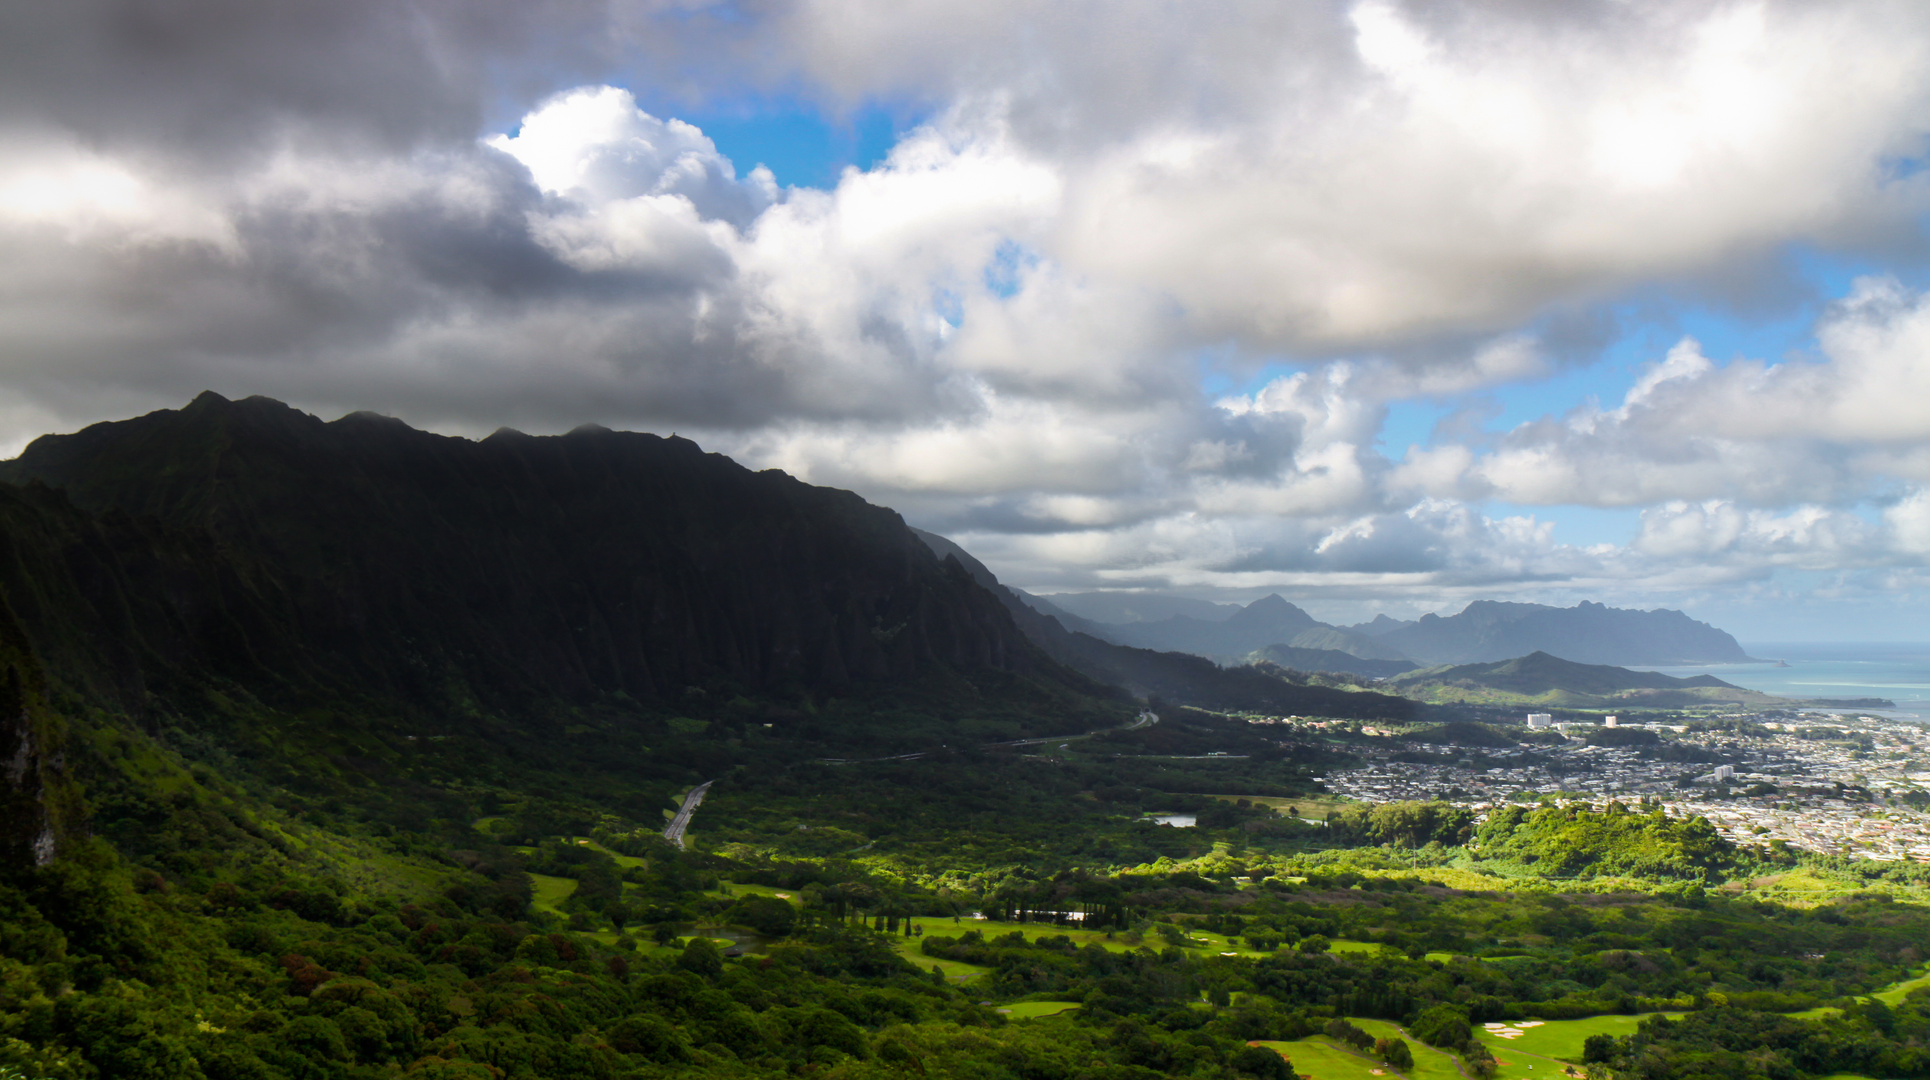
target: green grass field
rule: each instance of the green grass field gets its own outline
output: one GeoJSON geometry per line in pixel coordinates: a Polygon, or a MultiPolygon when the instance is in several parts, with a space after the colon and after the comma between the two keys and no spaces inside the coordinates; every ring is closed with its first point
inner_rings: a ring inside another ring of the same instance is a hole
{"type": "Polygon", "coordinates": [[[1391,1022],[1360,1018],[1349,1018],[1350,1022],[1376,1038],[1400,1038],[1408,1043],[1415,1062],[1414,1067],[1404,1074],[1412,1080],[1463,1080],[1462,1072],[1457,1068],[1455,1055],[1426,1045],[1420,1042],[1391,1022]]]}
{"type": "MultiPolygon", "coordinates": [[[[957,937],[975,929],[989,940],[1018,930],[1029,940],[1063,934],[1079,949],[1095,944],[1114,952],[1129,952],[1141,947],[1159,951],[1169,946],[1166,939],[1156,934],[1146,934],[1136,943],[1123,933],[1108,935],[1106,931],[1053,926],[1048,924],[965,919],[955,923],[950,918],[919,918],[912,921],[927,935],[957,937]]],[[[1248,959],[1270,955],[1247,947],[1242,939],[1203,930],[1194,930],[1188,933],[1188,944],[1182,947],[1197,955],[1218,955],[1231,953],[1248,959]]],[[[1373,952],[1383,947],[1374,943],[1341,940],[1330,943],[1330,952],[1373,952]]],[[[918,952],[918,939],[901,939],[900,952],[929,969],[931,961],[918,952]]]]}
{"type": "Polygon", "coordinates": [[[1322,1035],[1307,1039],[1287,1042],[1277,1041],[1264,1041],[1257,1043],[1283,1053],[1290,1061],[1294,1072],[1304,1080],[1377,1080],[1375,1070],[1382,1070],[1378,1080],[1387,1080],[1397,1074],[1369,1056],[1358,1056],[1322,1035]]]}
{"type": "Polygon", "coordinates": [[[1000,1007],[996,1010],[1012,1019],[1033,1019],[1054,1015],[1081,1008],[1081,1004],[1070,1002],[1034,1001],[1032,1002],[1019,1002],[1000,1007]]]}
{"type": "Polygon", "coordinates": [[[1477,1025],[1475,1031],[1502,1064],[1496,1080],[1544,1080],[1567,1064],[1580,1062],[1583,1042],[1591,1035],[1608,1034],[1619,1038],[1633,1033],[1641,1017],[1622,1015],[1601,1015],[1570,1020],[1546,1022],[1532,1027],[1512,1026],[1523,1033],[1518,1038],[1504,1038],[1477,1025]]]}
{"type": "MultiPolygon", "coordinates": [[[[1925,974],[1903,980],[1877,991],[1869,996],[1892,1007],[1899,1006],[1911,992],[1930,986],[1930,971],[1925,974]]],[[[1823,1006],[1787,1014],[1797,1019],[1819,1019],[1840,1014],[1841,1010],[1831,1006],[1823,1006]]]]}
{"type": "Polygon", "coordinates": [[[560,904],[578,888],[575,879],[536,874],[529,874],[535,887],[531,906],[539,910],[562,915],[560,904]]]}
{"type": "Polygon", "coordinates": [[[1894,1007],[1900,1005],[1909,993],[1920,988],[1930,987],[1930,971],[1922,975],[1896,983],[1885,989],[1877,992],[1871,996],[1887,1005],[1894,1007]]]}

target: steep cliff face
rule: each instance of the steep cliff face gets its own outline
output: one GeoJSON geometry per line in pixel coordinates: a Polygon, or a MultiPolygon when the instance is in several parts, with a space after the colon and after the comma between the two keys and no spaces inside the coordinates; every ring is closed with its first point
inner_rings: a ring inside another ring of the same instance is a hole
{"type": "Polygon", "coordinates": [[[1005,608],[955,561],[941,561],[890,511],[774,471],[754,472],[685,440],[588,428],[553,438],[502,432],[479,442],[433,435],[366,413],[327,423],[265,398],[232,402],[206,393],[187,407],[35,441],[19,459],[0,464],[0,481],[38,486],[0,492],[0,582],[14,598],[29,639],[64,679],[108,691],[137,709],[157,677],[207,671],[254,686],[315,687],[434,708],[625,693],[638,700],[678,698],[691,688],[806,689],[902,678],[928,668],[1003,671],[1090,690],[1023,638],[1005,608]]]}
{"type": "Polygon", "coordinates": [[[42,676],[29,651],[25,635],[4,602],[0,600],[0,871],[45,865],[59,852],[72,813],[72,793],[64,775],[64,755],[58,728],[44,705],[42,676]]]}

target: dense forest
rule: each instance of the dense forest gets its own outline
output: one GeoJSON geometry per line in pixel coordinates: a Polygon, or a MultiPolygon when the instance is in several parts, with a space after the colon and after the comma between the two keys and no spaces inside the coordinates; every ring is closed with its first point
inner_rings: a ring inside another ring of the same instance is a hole
{"type": "Polygon", "coordinates": [[[1309,1053],[1411,1079],[1430,1066],[1479,1080],[1518,1066],[1488,1026],[1624,1019],[1552,1065],[1595,1076],[1653,1077],[1930,1076],[1930,996],[1911,984],[1930,950],[1923,867],[1837,861],[1735,843],[1641,802],[1589,810],[1550,796],[1482,816],[1444,803],[1344,804],[1318,778],[1356,760],[1360,722],[1286,729],[1122,692],[1058,665],[956,559],[939,559],[888,512],[673,444],[585,432],[555,440],[441,441],[363,417],[338,428],[259,404],[213,402],[29,450],[0,488],[0,789],[0,1077],[16,1080],[881,1076],[1033,1080],[1314,1075],[1309,1053]],[[681,845],[662,833],[686,792],[712,782],[681,845]],[[588,517],[606,493],[633,483],[657,494],[588,517]],[[297,484],[315,460],[331,479],[297,484]]]}

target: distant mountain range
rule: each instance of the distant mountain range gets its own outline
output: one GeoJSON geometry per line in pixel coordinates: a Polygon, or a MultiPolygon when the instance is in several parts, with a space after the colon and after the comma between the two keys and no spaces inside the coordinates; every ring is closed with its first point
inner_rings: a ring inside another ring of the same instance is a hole
{"type": "Polygon", "coordinates": [[[1115,643],[1142,648],[1187,652],[1228,662],[1267,660],[1294,668],[1384,677],[1415,668],[1506,660],[1538,652],[1583,664],[1637,666],[1752,662],[1732,635],[1673,610],[1630,611],[1585,601],[1572,608],[1478,600],[1453,616],[1426,615],[1418,620],[1396,620],[1382,615],[1369,622],[1343,627],[1323,623],[1276,594],[1264,597],[1223,617],[1197,600],[1188,606],[1154,603],[1148,598],[1102,601],[1103,593],[1026,597],[1040,611],[1048,604],[1082,622],[1082,631],[1115,643]],[[1097,615],[1131,613],[1135,618],[1106,622],[1097,615]],[[1158,619],[1146,616],[1161,611],[1176,611],[1158,619]]]}
{"type": "MultiPolygon", "coordinates": [[[[1207,708],[1359,718],[1407,719],[1417,712],[1414,702],[1392,695],[1296,683],[1244,662],[1223,666],[1208,657],[1183,651],[1141,648],[1100,637],[1092,632],[1103,626],[1058,607],[1049,601],[1003,585],[985,565],[948,538],[927,531],[912,529],[942,559],[956,559],[976,581],[1004,601],[1019,628],[1047,654],[1077,672],[1102,683],[1123,687],[1136,694],[1207,708]]],[[[1262,603],[1250,618],[1263,621],[1273,607],[1262,603]]]]}
{"type": "Polygon", "coordinates": [[[1697,663],[1739,663],[1752,661],[1732,635],[1677,611],[1615,609],[1587,601],[1566,609],[1534,604],[1475,601],[1455,616],[1424,615],[1419,621],[1382,629],[1374,638],[1424,663],[1467,663],[1505,659],[1539,651],[1584,664],[1668,666],[1697,663]]]}

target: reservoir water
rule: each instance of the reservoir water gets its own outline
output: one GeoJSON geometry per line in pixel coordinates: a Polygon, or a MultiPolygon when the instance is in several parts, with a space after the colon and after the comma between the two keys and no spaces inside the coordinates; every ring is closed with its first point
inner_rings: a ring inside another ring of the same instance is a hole
{"type": "Polygon", "coordinates": [[[1888,714],[1930,717],[1930,643],[1744,643],[1744,650],[1753,656],[1787,664],[1724,664],[1649,668],[1677,677],[1709,674],[1741,687],[1775,695],[1802,698],[1885,698],[1896,702],[1896,709],[1875,710],[1888,714]]]}

